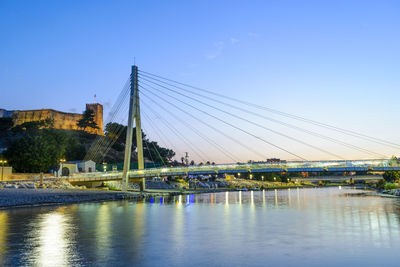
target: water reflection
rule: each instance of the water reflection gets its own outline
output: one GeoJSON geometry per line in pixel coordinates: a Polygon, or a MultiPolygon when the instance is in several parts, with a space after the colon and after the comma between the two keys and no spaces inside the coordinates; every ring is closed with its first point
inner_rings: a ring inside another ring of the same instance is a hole
{"type": "Polygon", "coordinates": [[[171,198],[156,198],[148,202],[120,202],[90,203],[60,207],[50,207],[0,211],[0,265],[72,266],[87,265],[93,266],[126,265],[158,266],[163,265],[256,265],[263,266],[268,258],[268,265],[317,266],[322,260],[332,265],[383,265],[378,263],[397,263],[396,251],[400,248],[400,204],[398,199],[364,196],[360,190],[338,189],[302,189],[263,191],[213,193],[209,194],[178,196],[171,198]]]}
{"type": "Polygon", "coordinates": [[[65,216],[65,212],[68,207],[61,207],[48,213],[40,214],[34,221],[30,222],[29,228],[35,228],[34,232],[28,232],[26,248],[23,258],[26,263],[31,263],[28,265],[43,266],[67,266],[71,265],[71,260],[73,260],[74,254],[70,252],[73,250],[70,245],[69,240],[73,239],[74,233],[70,231],[69,223],[71,219],[65,216]]]}
{"type": "Polygon", "coordinates": [[[0,212],[0,263],[5,261],[5,257],[7,250],[7,244],[8,224],[8,213],[6,212],[0,212]]]}

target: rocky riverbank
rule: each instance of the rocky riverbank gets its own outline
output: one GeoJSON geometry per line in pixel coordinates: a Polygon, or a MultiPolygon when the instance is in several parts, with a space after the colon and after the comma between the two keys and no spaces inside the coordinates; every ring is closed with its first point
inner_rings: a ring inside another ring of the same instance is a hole
{"type": "Polygon", "coordinates": [[[4,188],[0,190],[0,208],[29,206],[42,205],[67,204],[92,201],[107,201],[129,199],[138,200],[144,197],[140,194],[134,193],[117,192],[97,190],[62,189],[18,189],[4,188]]]}

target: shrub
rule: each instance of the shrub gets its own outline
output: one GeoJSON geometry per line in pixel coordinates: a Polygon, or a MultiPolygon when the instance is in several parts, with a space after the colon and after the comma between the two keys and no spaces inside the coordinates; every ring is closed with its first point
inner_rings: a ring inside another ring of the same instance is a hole
{"type": "Polygon", "coordinates": [[[391,183],[386,183],[384,186],[385,189],[388,190],[395,189],[399,187],[395,184],[391,183]]]}

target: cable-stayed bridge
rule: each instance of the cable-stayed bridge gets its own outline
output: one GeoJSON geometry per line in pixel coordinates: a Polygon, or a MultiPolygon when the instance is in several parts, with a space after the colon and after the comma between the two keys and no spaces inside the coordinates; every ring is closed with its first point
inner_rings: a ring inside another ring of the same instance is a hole
{"type": "Polygon", "coordinates": [[[89,150],[85,158],[100,162],[121,137],[125,135],[125,154],[123,171],[98,174],[82,174],[72,179],[114,180],[122,179],[126,186],[128,179],[141,179],[143,190],[145,177],[176,175],[258,173],[263,172],[324,172],[379,171],[400,170],[399,162],[388,155],[370,148],[378,146],[391,150],[392,156],[400,148],[400,144],[339,127],[259,105],[180,82],[151,73],[139,70],[137,66],[132,66],[132,72],[111,111],[107,122],[118,124],[106,131],[106,137],[99,136],[89,150]],[[216,154],[226,162],[235,162],[228,164],[189,164],[187,156],[181,158],[182,166],[171,167],[172,153],[143,137],[151,132],[155,140],[183,155],[185,150],[202,162],[209,162],[216,154]],[[311,161],[293,148],[293,143],[330,158],[329,160],[311,161]],[[337,152],[337,147],[356,152],[370,159],[364,160],[348,160],[337,152]],[[275,162],[262,162],[278,152],[294,159],[289,161],[275,162]],[[240,163],[244,152],[261,161],[250,163],[240,163]],[[138,163],[138,170],[130,169],[132,149],[136,149],[135,159],[138,163]],[[162,166],[155,168],[145,168],[145,159],[152,162],[158,162],[162,166]],[[283,120],[283,118],[302,123],[306,126],[283,120]],[[283,142],[274,142],[274,137],[280,137],[283,142]],[[184,150],[180,151],[175,142],[180,143],[184,150]],[[328,142],[331,146],[324,146],[321,142],[328,142]],[[142,131],[142,114],[144,126],[142,131]],[[223,145],[227,141],[231,142],[227,145],[223,145]],[[205,152],[205,148],[212,152],[205,152]],[[361,141],[367,144],[360,145],[361,141]],[[127,124],[127,129],[122,125],[127,124]]]}

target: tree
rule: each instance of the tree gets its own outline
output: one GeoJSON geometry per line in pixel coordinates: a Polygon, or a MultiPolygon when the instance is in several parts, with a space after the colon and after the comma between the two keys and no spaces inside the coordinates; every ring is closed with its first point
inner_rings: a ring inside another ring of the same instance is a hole
{"type": "MultiPolygon", "coordinates": [[[[156,162],[165,162],[163,163],[171,162],[173,157],[175,156],[175,152],[170,149],[162,147],[155,141],[151,141],[146,138],[146,134],[142,131],[142,136],[144,151],[144,158],[152,159],[156,162]]],[[[123,151],[126,142],[127,126],[117,123],[108,123],[105,127],[105,138],[107,138],[111,141],[116,143],[113,144],[113,148],[118,151],[123,151]]],[[[137,143],[136,136],[136,128],[133,128],[132,145],[132,151],[136,150],[137,143]]]]}
{"type": "Polygon", "coordinates": [[[68,161],[77,160],[83,160],[86,154],[86,150],[84,145],[80,143],[78,139],[73,135],[72,135],[66,140],[66,144],[65,157],[68,161]]]}
{"type": "Polygon", "coordinates": [[[0,118],[0,131],[7,131],[12,128],[13,124],[13,119],[10,117],[3,117],[5,118],[0,118]]]}
{"type": "Polygon", "coordinates": [[[14,126],[11,130],[15,133],[29,132],[30,133],[36,132],[44,128],[53,128],[54,122],[54,120],[50,119],[44,119],[46,120],[41,120],[35,121],[25,122],[19,125],[14,126]]]}
{"type": "Polygon", "coordinates": [[[15,139],[4,153],[5,156],[12,167],[18,172],[35,172],[35,173],[48,171],[51,167],[56,166],[64,155],[67,143],[67,138],[65,133],[51,129],[44,129],[34,133],[26,133],[20,139],[15,139]]]}
{"type": "Polygon", "coordinates": [[[386,171],[383,175],[383,179],[387,182],[395,182],[399,180],[400,178],[400,171],[386,171]]]}
{"type": "Polygon", "coordinates": [[[94,111],[90,109],[87,109],[83,112],[82,117],[77,123],[78,128],[83,129],[84,131],[88,128],[96,129],[100,129],[99,128],[94,119],[95,113],[94,115],[94,111]]]}
{"type": "Polygon", "coordinates": [[[112,122],[114,123],[110,122],[111,123],[107,123],[105,127],[105,136],[109,137],[110,138],[119,143],[125,143],[126,139],[127,130],[127,126],[118,123],[112,122]]]}
{"type": "Polygon", "coordinates": [[[194,160],[191,160],[190,164],[191,166],[195,165],[195,164],[194,160]]]}

